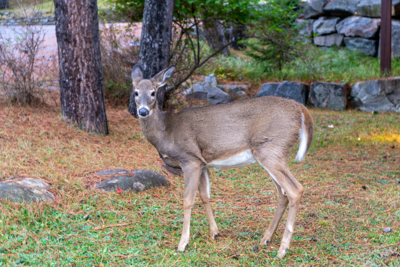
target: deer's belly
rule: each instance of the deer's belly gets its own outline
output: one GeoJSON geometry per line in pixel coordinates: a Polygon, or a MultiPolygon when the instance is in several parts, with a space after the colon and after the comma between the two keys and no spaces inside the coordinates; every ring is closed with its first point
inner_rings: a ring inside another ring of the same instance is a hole
{"type": "Polygon", "coordinates": [[[246,166],[257,162],[257,161],[253,155],[250,150],[247,150],[242,152],[228,158],[213,161],[207,164],[206,168],[213,168],[216,170],[218,170],[230,168],[237,168],[246,166]]]}

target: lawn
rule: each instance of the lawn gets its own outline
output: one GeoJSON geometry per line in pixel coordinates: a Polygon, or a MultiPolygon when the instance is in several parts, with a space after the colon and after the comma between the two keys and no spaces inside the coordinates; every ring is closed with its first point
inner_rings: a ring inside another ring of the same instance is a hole
{"type": "Polygon", "coordinates": [[[192,213],[191,241],[185,253],[175,253],[179,241],[183,218],[182,202],[183,179],[164,173],[157,151],[142,137],[138,122],[124,109],[108,108],[110,135],[105,137],[86,133],[63,122],[60,107],[23,108],[0,105],[0,177],[4,179],[13,176],[30,176],[46,178],[52,182],[58,197],[57,202],[45,204],[15,204],[0,200],[0,266],[31,266],[35,265],[56,266],[110,266],[127,265],[150,266],[156,265],[177,266],[311,266],[383,266],[400,266],[400,115],[363,113],[354,110],[335,112],[316,109],[311,110],[315,120],[315,139],[304,163],[294,162],[294,150],[288,163],[292,172],[305,188],[289,253],[282,261],[275,258],[284,227],[285,215],[270,246],[262,248],[259,244],[262,235],[273,216],[277,203],[275,188],[267,173],[258,165],[218,172],[212,170],[211,185],[212,204],[221,235],[215,242],[208,238],[208,225],[203,206],[198,198],[192,213]],[[171,187],[154,189],[137,194],[125,193],[103,193],[89,188],[88,180],[93,172],[109,168],[148,169],[164,175],[171,183],[171,187]],[[387,234],[381,230],[389,226],[393,230],[387,234]]]}

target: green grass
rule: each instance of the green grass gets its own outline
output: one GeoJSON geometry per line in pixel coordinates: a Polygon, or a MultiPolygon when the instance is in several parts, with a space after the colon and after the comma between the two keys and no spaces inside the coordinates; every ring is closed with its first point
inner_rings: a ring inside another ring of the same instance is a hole
{"type": "Polygon", "coordinates": [[[183,219],[182,200],[184,182],[182,178],[164,174],[157,152],[144,138],[136,138],[140,133],[139,124],[124,110],[108,109],[110,136],[104,137],[84,133],[62,121],[59,108],[21,108],[0,106],[0,178],[27,175],[47,178],[52,181],[59,200],[48,204],[15,204],[0,200],[0,266],[64,266],[68,265],[123,266],[308,266],[400,266],[400,238],[400,114],[372,114],[353,111],[335,112],[311,109],[315,122],[315,139],[304,163],[294,163],[295,150],[290,157],[289,164],[292,173],[305,188],[289,253],[282,261],[275,258],[283,232],[286,213],[269,248],[259,246],[260,239],[275,211],[277,199],[274,185],[266,172],[259,165],[211,173],[212,204],[221,235],[214,243],[208,236],[208,226],[203,207],[198,197],[192,213],[190,245],[185,253],[175,253],[179,241],[183,219]],[[165,175],[171,183],[170,188],[159,188],[135,194],[102,193],[85,187],[92,172],[107,168],[149,169],[165,175]],[[381,230],[390,226],[393,232],[385,233],[381,230]]]}
{"type": "MultiPolygon", "coordinates": [[[[259,83],[269,81],[280,81],[284,80],[310,82],[315,81],[336,82],[340,82],[353,84],[359,81],[363,81],[380,78],[380,62],[379,58],[370,57],[356,51],[349,50],[343,47],[339,48],[335,47],[324,49],[309,45],[305,54],[306,61],[299,59],[289,64],[286,64],[281,71],[277,69],[269,70],[265,65],[239,53],[236,53],[229,57],[220,56],[211,60],[201,71],[205,76],[212,72],[221,79],[249,80],[253,83],[259,83]]],[[[391,76],[400,76],[400,58],[392,59],[392,69],[391,76]]]]}
{"type": "MultiPolygon", "coordinates": [[[[54,1],[52,0],[9,0],[9,10],[18,13],[22,13],[20,12],[25,11],[29,12],[34,10],[35,11],[47,11],[54,12],[54,1]]],[[[99,9],[109,7],[109,4],[107,0],[98,0],[97,3],[99,9]]]]}

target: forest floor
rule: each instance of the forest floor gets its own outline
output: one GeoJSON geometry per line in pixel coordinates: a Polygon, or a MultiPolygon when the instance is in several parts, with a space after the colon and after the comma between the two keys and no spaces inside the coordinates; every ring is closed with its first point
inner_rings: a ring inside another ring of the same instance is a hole
{"type": "Polygon", "coordinates": [[[315,138],[305,161],[301,163],[294,162],[295,146],[288,163],[293,174],[305,188],[290,249],[284,260],[275,258],[284,229],[285,215],[270,246],[260,246],[259,242],[277,207],[277,196],[274,185],[267,173],[257,163],[246,168],[212,172],[211,179],[212,204],[221,235],[216,241],[209,240],[208,225],[203,206],[198,198],[192,212],[191,239],[186,252],[176,253],[183,222],[182,199],[184,180],[166,173],[157,152],[143,137],[137,120],[130,116],[126,109],[108,108],[110,135],[106,136],[84,133],[76,127],[63,123],[60,107],[23,108],[0,105],[0,180],[12,177],[38,177],[50,180],[58,197],[55,203],[29,204],[15,204],[0,200],[0,266],[31,266],[35,265],[56,266],[113,266],[124,265],[147,266],[159,265],[170,266],[355,266],[400,266],[400,114],[372,114],[351,110],[339,112],[311,109],[315,122],[315,138]],[[171,182],[171,186],[137,193],[104,193],[84,186],[92,173],[110,168],[139,169],[151,170],[163,175],[171,182]],[[392,232],[382,232],[389,226],[392,232]]]}

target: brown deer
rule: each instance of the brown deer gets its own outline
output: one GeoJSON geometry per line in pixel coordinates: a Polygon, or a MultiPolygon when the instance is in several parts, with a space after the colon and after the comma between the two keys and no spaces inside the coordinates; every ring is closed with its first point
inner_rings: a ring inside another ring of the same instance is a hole
{"type": "Polygon", "coordinates": [[[279,197],[279,205],[273,218],[261,241],[262,246],[269,243],[288,204],[289,208],[286,227],[277,256],[281,259],[287,253],[293,232],[295,219],[298,212],[299,204],[304,191],[302,186],[291,174],[286,164],[287,158],[295,142],[300,138],[300,146],[295,160],[302,161],[313,139],[313,120],[311,115],[305,107],[295,101],[273,96],[269,96],[238,101],[227,104],[194,108],[187,108],[171,112],[163,112],[160,108],[163,96],[162,89],[174,71],[174,66],[165,69],[150,79],[143,79],[143,72],[140,65],[136,65],[132,71],[134,105],[130,107],[131,114],[139,118],[143,133],[147,139],[157,150],[167,165],[174,168],[181,168],[184,174],[185,187],[184,192],[184,216],[183,231],[178,247],[178,251],[184,251],[189,241],[191,209],[194,203],[197,188],[204,204],[210,227],[210,234],[213,239],[218,235],[218,230],[210,204],[210,189],[208,168],[220,169],[242,167],[257,162],[269,173],[277,189],[279,197]]]}

